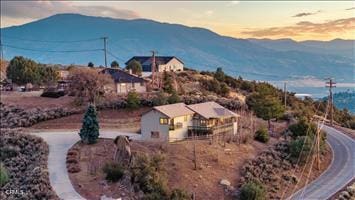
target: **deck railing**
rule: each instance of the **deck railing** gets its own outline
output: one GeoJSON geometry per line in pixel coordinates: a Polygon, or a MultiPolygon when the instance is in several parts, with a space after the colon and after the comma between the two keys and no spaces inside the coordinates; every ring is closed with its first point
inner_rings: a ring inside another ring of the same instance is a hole
{"type": "Polygon", "coordinates": [[[223,133],[224,132],[233,131],[234,126],[233,123],[229,123],[225,124],[216,126],[209,127],[205,126],[188,126],[188,130],[193,131],[207,131],[213,134],[223,133]]]}

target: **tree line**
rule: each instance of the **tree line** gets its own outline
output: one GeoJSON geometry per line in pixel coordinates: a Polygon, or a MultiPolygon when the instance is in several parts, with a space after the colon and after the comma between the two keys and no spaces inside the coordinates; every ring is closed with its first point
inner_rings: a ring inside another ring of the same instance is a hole
{"type": "Polygon", "coordinates": [[[30,83],[36,85],[47,85],[54,84],[59,79],[59,75],[58,68],[47,66],[44,64],[38,63],[30,59],[19,56],[15,56],[10,62],[6,70],[7,79],[11,79],[12,83],[20,85],[24,85],[30,83]]]}

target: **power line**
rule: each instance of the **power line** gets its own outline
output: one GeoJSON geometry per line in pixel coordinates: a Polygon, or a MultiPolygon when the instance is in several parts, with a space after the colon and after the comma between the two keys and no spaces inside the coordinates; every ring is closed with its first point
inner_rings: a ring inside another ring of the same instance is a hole
{"type": "Polygon", "coordinates": [[[49,50],[35,49],[19,47],[11,45],[6,44],[2,44],[2,46],[11,48],[23,50],[30,51],[40,52],[57,53],[63,53],[80,52],[90,52],[97,51],[101,51],[104,49],[90,49],[74,50],[49,50]]]}
{"type": "Polygon", "coordinates": [[[1,37],[12,39],[26,41],[34,42],[51,43],[74,43],[83,42],[96,41],[102,39],[100,38],[94,38],[78,40],[56,40],[58,41],[52,40],[54,41],[48,40],[44,40],[28,39],[19,37],[9,36],[2,34],[1,37]]]}
{"type": "Polygon", "coordinates": [[[116,59],[121,61],[124,62],[126,62],[124,60],[114,55],[111,51],[107,50],[107,53],[116,59]]]}

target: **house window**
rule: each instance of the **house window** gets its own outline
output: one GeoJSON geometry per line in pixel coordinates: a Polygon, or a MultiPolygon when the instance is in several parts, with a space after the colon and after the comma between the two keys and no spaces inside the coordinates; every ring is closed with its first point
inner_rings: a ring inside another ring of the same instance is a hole
{"type": "Polygon", "coordinates": [[[132,82],[132,88],[135,88],[135,83],[132,82]]]}
{"type": "Polygon", "coordinates": [[[188,118],[187,114],[185,117],[184,115],[184,122],[187,122],[188,118]]]}
{"type": "Polygon", "coordinates": [[[168,121],[170,121],[166,118],[160,118],[160,124],[164,125],[168,124],[168,121]]]}
{"type": "Polygon", "coordinates": [[[151,131],[151,138],[159,138],[159,131],[151,131]]]}
{"type": "Polygon", "coordinates": [[[144,86],[144,82],[140,82],[140,86],[144,86]]]}
{"type": "Polygon", "coordinates": [[[206,120],[201,120],[200,123],[202,125],[206,125],[206,120]]]}

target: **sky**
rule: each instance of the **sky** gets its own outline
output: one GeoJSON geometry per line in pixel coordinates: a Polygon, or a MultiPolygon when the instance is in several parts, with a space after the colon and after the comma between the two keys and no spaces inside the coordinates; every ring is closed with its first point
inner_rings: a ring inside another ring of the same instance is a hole
{"type": "Polygon", "coordinates": [[[86,15],[128,19],[144,18],[164,22],[181,24],[194,27],[201,27],[209,29],[219,34],[239,38],[268,38],[272,39],[289,38],[300,41],[305,40],[330,40],[338,38],[345,39],[355,39],[355,1],[349,1],[265,1],[149,1],[68,1],[64,0],[60,1],[5,1],[1,0],[1,27],[5,27],[23,24],[53,15],[59,13],[78,13],[86,15]]]}

